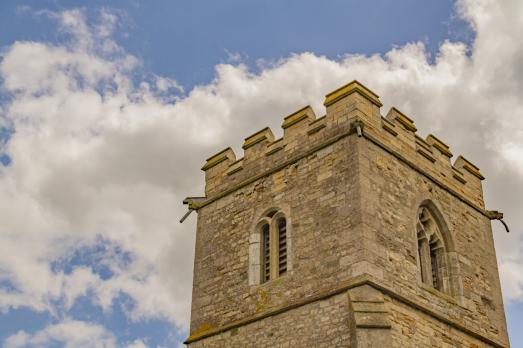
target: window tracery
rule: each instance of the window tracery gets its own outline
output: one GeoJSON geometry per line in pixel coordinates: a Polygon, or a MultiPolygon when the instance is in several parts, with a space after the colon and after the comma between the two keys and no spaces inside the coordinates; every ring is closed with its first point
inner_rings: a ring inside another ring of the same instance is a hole
{"type": "Polygon", "coordinates": [[[416,228],[417,235],[418,261],[421,277],[423,283],[440,291],[445,292],[450,294],[452,289],[450,284],[451,278],[448,256],[447,242],[441,229],[442,221],[439,221],[428,205],[423,205],[418,209],[416,228]]]}

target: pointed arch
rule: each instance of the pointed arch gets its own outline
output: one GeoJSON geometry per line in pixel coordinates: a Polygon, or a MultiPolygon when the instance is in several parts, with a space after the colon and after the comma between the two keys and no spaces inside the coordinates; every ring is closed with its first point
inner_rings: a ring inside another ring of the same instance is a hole
{"type": "Polygon", "coordinates": [[[454,240],[451,234],[445,219],[441,211],[438,207],[437,203],[429,199],[424,199],[420,204],[418,209],[422,207],[428,210],[433,217],[438,229],[442,236],[447,250],[451,251],[455,251],[455,247],[454,240]]]}
{"type": "Polygon", "coordinates": [[[459,275],[455,250],[454,242],[443,215],[434,202],[430,200],[424,200],[418,207],[416,215],[416,232],[418,261],[419,273],[422,283],[450,295],[458,295],[460,287],[459,275]]]}

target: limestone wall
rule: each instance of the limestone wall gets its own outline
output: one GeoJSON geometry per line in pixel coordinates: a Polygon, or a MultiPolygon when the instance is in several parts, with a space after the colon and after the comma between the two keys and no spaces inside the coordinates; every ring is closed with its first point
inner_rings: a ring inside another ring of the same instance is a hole
{"type": "Polygon", "coordinates": [[[242,326],[194,343],[190,346],[196,348],[247,347],[267,348],[280,347],[294,348],[299,347],[350,347],[350,336],[348,302],[345,293],[304,306],[242,326]]]}
{"type": "Polygon", "coordinates": [[[358,232],[359,218],[359,198],[356,169],[357,152],[354,148],[355,139],[347,137],[285,168],[244,187],[198,210],[198,218],[191,325],[192,334],[216,328],[228,323],[272,310],[334,288],[343,281],[351,278],[355,272],[360,272],[358,267],[364,256],[363,240],[358,232]],[[275,207],[285,212],[290,236],[289,251],[292,267],[285,275],[264,284],[250,285],[248,280],[249,262],[249,238],[257,222],[266,210],[275,207]]]}
{"type": "Polygon", "coordinates": [[[391,346],[395,348],[430,348],[434,347],[451,348],[475,348],[492,347],[492,346],[478,339],[464,333],[452,326],[441,322],[424,313],[415,310],[397,301],[391,301],[389,305],[391,312],[391,330],[392,342],[391,346]]]}

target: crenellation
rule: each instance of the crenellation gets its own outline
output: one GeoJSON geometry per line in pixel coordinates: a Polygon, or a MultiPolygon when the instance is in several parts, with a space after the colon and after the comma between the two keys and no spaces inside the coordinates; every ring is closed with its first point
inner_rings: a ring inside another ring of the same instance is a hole
{"type": "Polygon", "coordinates": [[[415,137],[416,151],[421,155],[428,160],[433,163],[437,160],[434,156],[433,151],[430,145],[422,138],[415,134],[415,137]]]}
{"type": "Polygon", "coordinates": [[[387,119],[398,123],[406,129],[412,132],[416,132],[417,130],[413,120],[407,116],[405,114],[395,107],[392,107],[389,111],[386,117],[387,119]]]}
{"type": "Polygon", "coordinates": [[[285,148],[285,145],[283,141],[284,140],[283,137],[276,140],[269,144],[268,143],[267,149],[266,156],[269,156],[285,148]]]}
{"type": "Polygon", "coordinates": [[[285,144],[286,152],[295,152],[297,148],[302,148],[307,145],[308,140],[307,131],[310,123],[316,119],[316,115],[310,106],[307,106],[285,117],[282,126],[284,131],[283,142],[285,144]]]}
{"type": "Polygon", "coordinates": [[[382,124],[382,128],[394,136],[397,136],[398,134],[395,124],[391,121],[384,117],[381,117],[382,124]]]}
{"type": "Polygon", "coordinates": [[[416,134],[415,133],[415,138],[416,144],[420,147],[421,147],[426,151],[431,154],[433,154],[433,151],[430,144],[423,139],[423,138],[416,134]]]}
{"type": "MultiPolygon", "coordinates": [[[[424,139],[416,134],[414,121],[393,106],[388,113],[386,118],[382,118],[382,129],[386,132],[393,135],[395,137],[386,137],[376,132],[371,133],[377,137],[388,146],[410,162],[415,163],[426,173],[440,182],[447,187],[455,191],[481,208],[484,205],[481,185],[467,183],[472,179],[462,172],[461,168],[451,165],[450,158],[452,155],[449,146],[435,136],[431,134],[424,139]],[[416,158],[422,159],[419,162],[416,158]]],[[[469,166],[473,172],[475,167],[469,166]]],[[[474,181],[478,181],[475,177],[474,181]]]]}
{"type": "Polygon", "coordinates": [[[480,172],[479,168],[473,164],[461,155],[460,154],[454,164],[455,167],[459,169],[462,168],[471,174],[479,179],[480,181],[485,179],[481,173],[480,172]]]}
{"type": "Polygon", "coordinates": [[[459,181],[460,183],[465,184],[466,184],[467,181],[465,180],[464,175],[461,171],[457,169],[453,166],[452,167],[452,173],[453,178],[459,181]]]}
{"type": "Polygon", "coordinates": [[[201,168],[204,172],[219,164],[222,162],[226,161],[230,161],[234,162],[236,160],[236,156],[233,150],[229,147],[227,147],[227,148],[210,157],[207,159],[205,165],[201,168]]]}
{"type": "Polygon", "coordinates": [[[243,170],[243,158],[241,158],[231,164],[228,169],[226,173],[228,174],[226,175],[231,175],[240,171],[243,170]]]}
{"type": "Polygon", "coordinates": [[[211,196],[218,191],[221,187],[223,183],[223,179],[224,173],[228,170],[230,165],[236,161],[236,156],[233,150],[229,146],[227,148],[214,155],[210,157],[206,160],[206,164],[202,168],[202,170],[205,171],[205,193],[207,197],[211,196]]]}
{"type": "Polygon", "coordinates": [[[325,98],[324,105],[327,107],[348,96],[354,93],[357,93],[367,99],[373,104],[379,108],[382,106],[379,96],[366,87],[357,80],[353,80],[347,84],[327,94],[325,98]]]}
{"type": "Polygon", "coordinates": [[[244,149],[245,153],[244,157],[248,157],[248,150],[257,145],[261,145],[258,147],[263,149],[263,145],[267,146],[266,145],[274,141],[274,136],[271,129],[268,127],[266,127],[245,138],[244,143],[241,147],[244,149]]]}
{"type": "Polygon", "coordinates": [[[459,155],[452,166],[463,174],[463,179],[467,182],[463,186],[464,192],[469,195],[475,194],[474,201],[479,207],[484,207],[483,197],[482,180],[484,180],[483,176],[480,172],[478,167],[473,164],[461,155],[459,155]]]}
{"type": "Polygon", "coordinates": [[[324,104],[327,109],[327,114],[317,119],[312,108],[308,105],[283,118],[282,127],[284,131],[283,137],[275,140],[272,131],[267,127],[245,138],[243,146],[244,158],[237,160],[232,150],[228,148],[209,158],[202,169],[206,171],[207,191],[209,197],[232,188],[250,177],[261,174],[265,170],[275,167],[316,147],[337,137],[351,134],[355,120],[361,122],[364,133],[374,137],[392,150],[398,153],[407,160],[418,164],[420,168],[444,184],[482,207],[483,203],[480,180],[482,176],[477,167],[460,155],[453,166],[450,162],[452,155],[449,146],[431,133],[425,139],[419,136],[414,121],[396,107],[392,107],[384,118],[380,113],[381,102],[378,95],[357,81],[353,81],[326,95],[324,104]]]}
{"type": "Polygon", "coordinates": [[[285,132],[291,131],[291,130],[297,128],[291,126],[298,125],[304,125],[306,126],[316,119],[315,113],[314,112],[310,105],[308,105],[300,109],[285,117],[282,126],[285,132]],[[308,122],[301,122],[306,121],[308,122]]]}
{"type": "MultiPolygon", "coordinates": [[[[389,124],[395,124],[394,132],[397,133],[394,138],[387,137],[384,139],[387,144],[400,153],[405,156],[409,156],[412,158],[423,157],[416,151],[419,147],[416,138],[416,128],[413,121],[395,107],[391,107],[384,118],[390,123],[382,122],[381,128],[390,133],[390,131],[386,129],[389,124]],[[383,126],[385,123],[385,129],[383,126]]],[[[381,137],[381,134],[377,135],[381,137]]]]}
{"type": "Polygon", "coordinates": [[[377,95],[361,84],[356,81],[354,81],[326,95],[324,104],[326,108],[327,118],[326,117],[328,131],[329,135],[333,135],[350,130],[351,125],[355,121],[363,122],[366,126],[375,128],[380,126],[380,108],[382,105],[377,95]]]}
{"type": "Polygon", "coordinates": [[[326,127],[326,115],[323,115],[323,116],[313,121],[309,124],[307,134],[310,135],[311,135],[318,132],[326,127]]]}
{"type": "Polygon", "coordinates": [[[426,142],[432,146],[436,149],[443,155],[450,159],[453,155],[450,150],[449,146],[432,134],[429,134],[426,139],[426,142]]]}
{"type": "MultiPolygon", "coordinates": [[[[273,142],[275,138],[270,128],[267,127],[253,134],[246,138],[242,147],[244,150],[243,163],[244,171],[243,175],[255,175],[260,172],[265,168],[267,146],[273,142]]],[[[225,188],[228,185],[224,185],[225,188]]]]}
{"type": "Polygon", "coordinates": [[[416,150],[418,154],[419,154],[424,158],[428,160],[429,162],[434,163],[436,160],[433,156],[431,152],[427,152],[427,149],[421,146],[418,146],[416,150]]]}

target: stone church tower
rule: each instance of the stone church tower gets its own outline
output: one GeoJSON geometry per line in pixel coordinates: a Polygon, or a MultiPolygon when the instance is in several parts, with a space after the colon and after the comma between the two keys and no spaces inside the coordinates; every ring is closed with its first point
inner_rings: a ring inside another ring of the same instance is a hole
{"type": "Polygon", "coordinates": [[[451,165],[452,154],[448,145],[431,134],[425,139],[417,136],[414,121],[394,107],[383,118],[379,97],[356,80],[326,95],[326,115],[318,118],[308,105],[283,119],[284,136],[276,140],[268,127],[244,139],[244,157],[237,159],[230,147],[209,158],[204,166],[206,184],[204,197],[189,197],[183,202],[198,212],[190,336],[185,343],[190,347],[464,347],[509,347],[490,219],[501,218],[499,213],[485,209],[481,182],[484,178],[476,166],[460,155],[451,165]]]}

